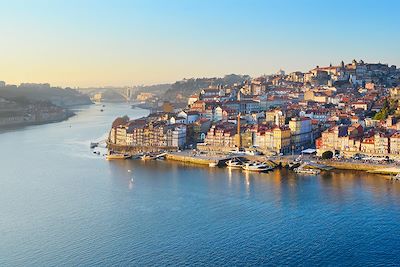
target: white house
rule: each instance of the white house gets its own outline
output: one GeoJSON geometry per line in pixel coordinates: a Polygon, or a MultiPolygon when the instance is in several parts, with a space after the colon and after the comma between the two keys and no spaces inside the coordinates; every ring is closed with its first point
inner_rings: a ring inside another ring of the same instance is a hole
{"type": "Polygon", "coordinates": [[[214,121],[219,121],[223,119],[223,111],[221,107],[219,106],[215,108],[214,113],[214,121]]]}

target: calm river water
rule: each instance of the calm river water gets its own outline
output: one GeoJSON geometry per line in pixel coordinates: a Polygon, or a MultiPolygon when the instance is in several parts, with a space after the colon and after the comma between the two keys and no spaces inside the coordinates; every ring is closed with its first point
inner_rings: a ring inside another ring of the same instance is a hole
{"type": "Polygon", "coordinates": [[[278,170],[265,174],[246,174],[221,168],[212,169],[161,161],[146,162],[130,160],[109,162],[91,152],[88,143],[103,138],[116,116],[128,114],[132,117],[148,115],[146,110],[130,109],[128,105],[107,104],[104,112],[100,112],[101,106],[92,105],[81,109],[76,116],[64,122],[6,131],[0,134],[0,266],[52,266],[133,265],[137,266],[172,265],[205,265],[209,266],[266,265],[396,265],[400,265],[400,184],[389,181],[377,175],[371,175],[361,172],[333,172],[314,177],[294,174],[285,170],[278,170]]]}

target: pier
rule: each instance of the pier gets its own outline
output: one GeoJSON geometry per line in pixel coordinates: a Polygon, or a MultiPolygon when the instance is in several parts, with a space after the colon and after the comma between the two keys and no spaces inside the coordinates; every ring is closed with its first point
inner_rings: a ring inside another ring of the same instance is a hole
{"type": "Polygon", "coordinates": [[[210,163],[217,163],[218,166],[222,166],[225,162],[235,157],[231,156],[216,156],[205,154],[192,154],[194,153],[189,151],[185,151],[183,152],[171,152],[166,154],[166,159],[169,160],[184,162],[189,163],[209,166],[210,163]]]}

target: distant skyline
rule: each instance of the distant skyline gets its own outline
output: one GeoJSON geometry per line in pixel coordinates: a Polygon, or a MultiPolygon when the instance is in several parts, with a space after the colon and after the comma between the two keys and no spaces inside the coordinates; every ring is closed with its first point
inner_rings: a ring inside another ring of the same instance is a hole
{"type": "Polygon", "coordinates": [[[49,83],[55,86],[86,87],[93,86],[128,86],[144,84],[170,83],[184,78],[221,76],[232,73],[255,76],[273,73],[281,69],[287,72],[308,70],[318,65],[339,64],[341,60],[349,63],[352,59],[400,65],[399,33],[400,23],[400,1],[392,0],[375,1],[371,0],[339,0],[332,2],[312,0],[295,1],[283,0],[270,1],[252,0],[153,1],[149,0],[137,1],[52,0],[12,1],[0,0],[0,79],[12,84],[18,84],[22,82],[49,83]]]}

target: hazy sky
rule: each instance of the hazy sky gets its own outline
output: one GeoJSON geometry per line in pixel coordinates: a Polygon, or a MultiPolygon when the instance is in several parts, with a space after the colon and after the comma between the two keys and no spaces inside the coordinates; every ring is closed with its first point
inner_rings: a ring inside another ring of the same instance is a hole
{"type": "Polygon", "coordinates": [[[23,82],[49,82],[54,85],[69,86],[91,86],[149,84],[174,81],[187,77],[221,76],[230,73],[257,75],[272,73],[281,68],[287,71],[307,70],[317,65],[337,64],[342,60],[363,59],[369,62],[379,62],[400,65],[400,0],[337,0],[333,1],[311,0],[296,1],[206,0],[189,1],[177,0],[153,1],[149,0],[133,1],[111,0],[107,1],[71,0],[59,1],[55,0],[39,1],[0,0],[0,80],[16,84],[23,82]]]}

